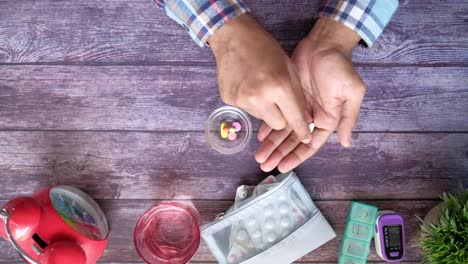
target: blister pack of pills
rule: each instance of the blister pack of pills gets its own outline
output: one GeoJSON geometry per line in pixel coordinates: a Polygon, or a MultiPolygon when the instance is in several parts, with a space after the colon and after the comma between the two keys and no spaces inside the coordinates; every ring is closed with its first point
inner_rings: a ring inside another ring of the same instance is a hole
{"type": "Polygon", "coordinates": [[[270,176],[254,188],[250,186],[242,186],[238,188],[234,205],[222,218],[202,227],[202,236],[219,263],[224,264],[251,263],[272,263],[279,264],[292,262],[333,238],[336,234],[313,202],[293,171],[287,174],[281,174],[275,177],[270,176]]]}

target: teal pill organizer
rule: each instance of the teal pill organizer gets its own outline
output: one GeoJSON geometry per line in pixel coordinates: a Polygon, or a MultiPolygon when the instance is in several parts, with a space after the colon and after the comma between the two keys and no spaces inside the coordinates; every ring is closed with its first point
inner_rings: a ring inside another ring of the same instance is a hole
{"type": "Polygon", "coordinates": [[[370,247],[372,238],[374,234],[375,225],[378,214],[378,209],[377,207],[357,202],[351,202],[351,208],[348,216],[339,257],[338,264],[366,264],[368,255],[370,254],[370,247]]]}

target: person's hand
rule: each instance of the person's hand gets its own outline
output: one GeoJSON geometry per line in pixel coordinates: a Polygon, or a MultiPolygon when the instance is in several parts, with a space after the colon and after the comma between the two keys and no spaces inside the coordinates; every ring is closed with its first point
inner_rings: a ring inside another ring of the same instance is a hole
{"type": "Polygon", "coordinates": [[[268,33],[248,14],[243,14],[220,28],[208,41],[216,59],[218,80],[220,95],[225,103],[239,107],[265,122],[270,127],[275,130],[281,130],[287,127],[296,133],[299,141],[310,143],[311,137],[306,118],[306,104],[300,81],[295,66],[274,38],[268,33]]]}
{"type": "Polygon", "coordinates": [[[315,124],[315,129],[312,134],[311,143],[307,144],[301,143],[289,128],[274,132],[268,124],[262,124],[258,134],[258,138],[261,144],[256,154],[256,159],[261,165],[262,170],[270,171],[277,167],[279,171],[286,172],[293,169],[317,152],[329,138],[335,130],[337,130],[340,144],[345,147],[349,147],[351,143],[351,132],[357,121],[362,101],[365,91],[365,84],[353,67],[351,59],[352,53],[360,38],[355,32],[340,23],[328,18],[319,18],[310,34],[300,42],[293,55],[293,62],[297,66],[308,108],[312,114],[311,118],[315,124]]]}

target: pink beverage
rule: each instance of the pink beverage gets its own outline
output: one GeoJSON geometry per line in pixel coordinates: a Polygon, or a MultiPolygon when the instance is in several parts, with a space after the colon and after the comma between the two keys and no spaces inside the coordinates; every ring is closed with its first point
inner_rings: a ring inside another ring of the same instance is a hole
{"type": "Polygon", "coordinates": [[[134,234],[134,243],[137,251],[140,256],[146,263],[155,264],[183,264],[188,262],[199,248],[200,240],[199,215],[197,211],[191,204],[179,202],[163,202],[158,205],[148,210],[139,220],[135,227],[134,234]]]}

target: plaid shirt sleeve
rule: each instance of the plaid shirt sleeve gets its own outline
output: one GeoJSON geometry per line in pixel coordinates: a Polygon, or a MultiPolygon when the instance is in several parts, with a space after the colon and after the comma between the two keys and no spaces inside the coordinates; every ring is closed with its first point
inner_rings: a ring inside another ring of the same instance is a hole
{"type": "Polygon", "coordinates": [[[399,0],[325,0],[320,8],[319,13],[319,17],[328,17],[343,23],[346,26],[350,28],[359,34],[364,42],[370,47],[373,45],[376,40],[382,33],[385,27],[389,22],[391,18],[398,8],[399,4],[399,0]]]}
{"type": "Polygon", "coordinates": [[[244,3],[242,0],[155,0],[158,7],[164,9],[167,15],[185,28],[200,47],[204,46],[217,29],[221,28],[224,24],[232,20],[243,13],[250,12],[249,8],[244,3]]]}

